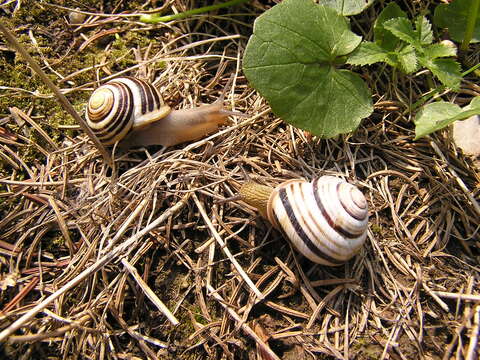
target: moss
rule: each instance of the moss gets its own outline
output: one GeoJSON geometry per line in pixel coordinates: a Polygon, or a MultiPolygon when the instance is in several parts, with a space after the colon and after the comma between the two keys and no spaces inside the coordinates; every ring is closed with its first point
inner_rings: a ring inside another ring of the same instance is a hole
{"type": "Polygon", "coordinates": [[[383,352],[383,347],[377,344],[372,344],[371,339],[365,338],[359,338],[353,345],[352,343],[351,353],[356,355],[365,360],[370,359],[368,360],[378,359],[383,352]]]}
{"type": "Polygon", "coordinates": [[[197,305],[193,305],[191,309],[191,311],[193,314],[195,321],[203,325],[207,325],[209,323],[208,319],[205,319],[205,318],[202,314],[200,307],[197,305]]]}
{"type": "MultiPolygon", "coordinates": [[[[39,64],[44,65],[46,61],[50,68],[45,70],[54,83],[58,83],[60,77],[51,72],[53,70],[62,76],[67,76],[79,70],[99,63],[105,60],[113,64],[112,69],[122,70],[137,63],[132,48],[143,48],[149,45],[152,40],[142,32],[126,31],[115,35],[115,39],[111,44],[110,51],[105,53],[101,38],[94,42],[81,52],[73,53],[71,47],[74,40],[74,33],[65,20],[66,11],[48,6],[43,6],[36,1],[26,0],[12,18],[7,20],[7,25],[15,34],[19,41],[39,64]],[[29,34],[31,29],[36,42],[35,47],[29,34]]],[[[48,126],[40,125],[54,139],[61,139],[61,133],[56,134],[54,130],[61,124],[69,125],[74,124],[74,120],[68,116],[54,98],[44,99],[33,98],[28,92],[13,90],[19,88],[44,95],[52,94],[38,77],[34,74],[19,55],[12,56],[13,52],[1,52],[0,57],[0,83],[13,89],[4,96],[0,97],[0,116],[7,116],[7,109],[13,106],[23,109],[29,109],[34,101],[33,115],[43,115],[47,121],[48,126]]],[[[93,70],[81,73],[73,78],[70,82],[59,84],[64,88],[71,86],[76,86],[96,80],[98,75],[102,77],[107,74],[93,70]]],[[[69,95],[69,99],[81,114],[88,97],[86,92],[77,91],[69,95]]],[[[95,1],[83,1],[81,5],[82,9],[93,11],[100,5],[95,1]]],[[[140,2],[133,1],[125,5],[125,10],[138,8],[140,2]]],[[[160,63],[158,67],[163,68],[165,64],[160,63]]]]}
{"type": "Polygon", "coordinates": [[[56,230],[51,230],[53,231],[50,231],[43,237],[42,242],[42,246],[48,251],[52,253],[58,253],[59,249],[64,249],[65,247],[65,240],[61,232],[56,230]]]}
{"type": "Polygon", "coordinates": [[[112,44],[111,50],[108,55],[108,60],[116,64],[120,68],[125,68],[134,65],[136,62],[131,48],[127,42],[123,37],[116,33],[115,40],[112,44]]]}
{"type": "MultiPolygon", "coordinates": [[[[148,32],[124,31],[117,34],[93,41],[81,52],[75,51],[82,45],[81,38],[75,34],[65,21],[66,11],[40,4],[32,0],[25,0],[17,13],[9,20],[7,25],[30,54],[42,67],[53,82],[63,90],[74,88],[83,84],[90,83],[109,75],[101,68],[81,72],[62,83],[61,78],[106,61],[111,72],[123,70],[137,63],[133,49],[144,49],[161,34],[162,29],[148,32]],[[35,39],[35,47],[29,34],[30,29],[35,39]],[[108,42],[108,51],[104,51],[108,42]]],[[[0,83],[9,88],[4,96],[0,96],[0,116],[4,117],[9,115],[8,107],[16,107],[28,113],[56,144],[61,143],[65,135],[74,136],[76,131],[67,131],[60,129],[60,125],[72,125],[76,122],[67,114],[42,81],[29,67],[23,58],[14,52],[1,52],[0,53],[0,83]],[[41,96],[32,95],[31,92],[41,96]]],[[[175,267],[170,271],[160,273],[153,287],[159,294],[165,294],[161,298],[171,310],[176,306],[178,294],[184,291],[182,284],[189,275],[175,267]]],[[[183,343],[196,330],[188,311],[177,312],[180,325],[153,335],[163,339],[171,338],[183,343]]],[[[48,231],[42,239],[42,248],[56,255],[65,255],[67,251],[64,237],[59,229],[48,231]]],[[[12,147],[29,167],[34,168],[46,161],[44,155],[34,146],[26,144],[19,147],[12,147]]],[[[90,95],[89,91],[77,90],[66,95],[78,113],[83,115],[85,105],[90,95]]],[[[4,213],[8,215],[23,197],[0,197],[0,219],[4,213]]],[[[204,325],[208,324],[195,300],[194,296],[190,297],[185,301],[196,322],[204,325]]],[[[52,150],[50,146],[38,132],[26,125],[31,130],[28,134],[29,140],[48,150],[52,150]]],[[[97,11],[100,3],[92,0],[84,0],[78,5],[82,10],[97,11]]],[[[143,4],[142,0],[122,3],[123,8],[116,8],[116,12],[133,9],[138,10],[143,4]]],[[[9,177],[13,169],[7,164],[0,163],[0,176],[9,177]]],[[[7,126],[14,133],[23,133],[23,129],[11,121],[7,126]]],[[[16,181],[30,177],[21,167],[15,176],[16,181]]],[[[220,316],[218,305],[213,305],[209,311],[212,317],[220,316]]],[[[88,39],[96,33],[97,29],[85,29],[83,33],[88,39]]],[[[165,69],[166,63],[160,61],[155,64],[156,69],[165,69]]],[[[101,12],[114,11],[106,3],[101,12]]],[[[221,264],[221,271],[228,270],[227,265],[221,264]]],[[[70,303],[74,299],[69,297],[66,301],[70,303]]],[[[6,187],[1,187],[0,192],[5,191],[6,187]]],[[[190,358],[189,354],[182,358],[190,358]]]]}
{"type": "MultiPolygon", "coordinates": [[[[95,77],[95,72],[85,72],[76,77],[69,83],[59,83],[59,77],[66,76],[87,66],[98,63],[102,51],[93,46],[86,51],[75,54],[71,49],[73,38],[73,33],[64,19],[65,11],[47,6],[41,6],[35,1],[26,0],[12,18],[7,19],[6,24],[14,34],[19,42],[44,69],[52,81],[64,89],[92,81],[95,77]],[[34,46],[27,30],[31,30],[36,42],[34,46]]],[[[0,83],[7,88],[0,98],[0,117],[5,117],[9,115],[9,108],[15,107],[27,112],[48,135],[55,143],[61,143],[65,135],[64,130],[59,129],[60,125],[75,125],[74,119],[68,115],[45,84],[30,68],[21,56],[12,51],[0,52],[0,83]]],[[[37,161],[41,162],[44,155],[34,146],[26,145],[16,150],[28,166],[37,161]]],[[[67,96],[76,110],[82,115],[88,96],[87,92],[77,91],[67,96]]],[[[33,142],[46,149],[51,150],[50,146],[38,132],[32,129],[29,134],[29,139],[33,142]]],[[[9,122],[8,127],[12,132],[22,131],[14,122],[9,122]]],[[[92,1],[88,6],[92,6],[98,3],[92,1]]],[[[70,136],[75,135],[75,131],[69,131],[70,136]]],[[[1,168],[0,172],[5,173],[5,167],[1,168]]]]}
{"type": "Polygon", "coordinates": [[[370,226],[370,230],[371,229],[373,233],[379,234],[382,233],[383,229],[381,225],[375,224],[371,224],[370,226]]]}

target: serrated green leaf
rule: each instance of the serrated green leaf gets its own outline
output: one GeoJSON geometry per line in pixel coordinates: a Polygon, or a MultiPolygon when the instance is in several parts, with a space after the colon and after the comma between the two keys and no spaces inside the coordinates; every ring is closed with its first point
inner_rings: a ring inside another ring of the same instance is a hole
{"type": "Polygon", "coordinates": [[[408,19],[404,18],[394,18],[384,22],[384,28],[389,31],[398,38],[403,41],[415,46],[420,46],[416,38],[416,34],[413,28],[412,24],[408,19]]]}
{"type": "Polygon", "coordinates": [[[396,48],[400,41],[400,40],[389,31],[384,28],[384,22],[391,19],[396,18],[407,18],[407,14],[394,2],[390,2],[381,12],[377,18],[374,25],[374,39],[377,44],[383,48],[387,50],[392,51],[396,48]]]}
{"type": "Polygon", "coordinates": [[[431,25],[429,21],[423,16],[421,16],[416,18],[415,23],[415,33],[416,39],[420,44],[425,45],[431,44],[433,40],[433,33],[431,29],[431,25]]]}
{"type": "Polygon", "coordinates": [[[402,70],[403,71],[407,74],[409,74],[415,72],[418,68],[418,62],[416,53],[414,48],[412,45],[408,45],[399,51],[398,56],[398,61],[402,70]]]}
{"type": "Polygon", "coordinates": [[[384,22],[384,28],[403,41],[415,47],[417,51],[422,52],[425,45],[430,44],[433,40],[433,34],[431,29],[431,25],[425,17],[418,17],[415,22],[416,27],[413,29],[413,23],[406,18],[396,18],[388,20],[384,22]]]}
{"type": "Polygon", "coordinates": [[[361,38],[349,30],[349,23],[332,8],[314,4],[311,0],[286,0],[263,13],[255,22],[253,33],[249,40],[243,59],[243,70],[251,85],[268,100],[273,112],[288,123],[311,132],[315,135],[329,137],[352,131],[359,125],[361,119],[370,115],[373,110],[370,91],[359,76],[347,70],[337,70],[334,65],[338,61],[337,57],[348,54],[358,46],[361,38]]]}
{"type": "Polygon", "coordinates": [[[421,65],[427,68],[446,86],[454,90],[459,90],[460,84],[462,78],[460,65],[452,59],[431,59],[423,57],[419,57],[419,61],[421,65]]]}
{"type": "Polygon", "coordinates": [[[379,62],[388,62],[390,57],[393,57],[390,53],[375,43],[371,42],[362,42],[358,48],[348,56],[347,63],[354,65],[368,65],[379,62]]]}
{"type": "MultiPolygon", "coordinates": [[[[448,4],[441,4],[436,7],[434,13],[434,24],[441,28],[447,28],[451,38],[457,42],[462,42],[465,34],[468,15],[470,15],[472,0],[456,0],[448,4]]],[[[480,13],[478,13],[476,21],[474,31],[471,42],[480,42],[480,13]]]]}
{"type": "Polygon", "coordinates": [[[322,0],[321,5],[329,6],[334,9],[340,14],[344,16],[356,15],[360,13],[373,4],[374,0],[322,0]]]}
{"type": "Polygon", "coordinates": [[[457,52],[457,50],[454,44],[450,42],[451,43],[445,43],[441,42],[443,43],[439,43],[428,45],[430,46],[425,47],[424,52],[425,57],[432,59],[432,60],[438,58],[443,57],[447,57],[456,56],[457,52]]]}
{"type": "Polygon", "coordinates": [[[417,114],[414,121],[415,125],[415,140],[416,140],[427,135],[443,128],[458,120],[462,120],[472,116],[480,114],[480,97],[475,97],[468,106],[466,106],[462,109],[457,105],[452,103],[444,102],[443,101],[425,105],[417,114]]]}

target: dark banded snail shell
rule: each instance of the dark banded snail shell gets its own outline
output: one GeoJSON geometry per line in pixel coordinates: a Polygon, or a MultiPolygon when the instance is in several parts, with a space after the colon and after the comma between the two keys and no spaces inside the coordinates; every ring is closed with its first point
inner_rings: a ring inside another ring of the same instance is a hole
{"type": "Polygon", "coordinates": [[[126,148],[134,146],[160,145],[169,146],[196,139],[216,130],[218,126],[225,123],[229,115],[239,115],[225,110],[221,104],[206,105],[191,109],[172,110],[164,103],[158,90],[151,83],[132,77],[118,77],[106,83],[95,90],[91,96],[86,109],[86,119],[88,125],[103,144],[107,146],[119,142],[122,147],[126,148]]]}
{"type": "Polygon", "coordinates": [[[289,180],[279,185],[275,189],[249,182],[240,189],[242,200],[255,207],[278,229],[282,231],[298,251],[315,263],[333,266],[340,265],[354,256],[362,247],[366,239],[368,220],[368,207],[366,199],[359,189],[339,178],[331,176],[323,176],[310,182],[302,180],[289,180]]]}
{"type": "Polygon", "coordinates": [[[131,77],[119,77],[101,86],[94,91],[89,100],[87,107],[86,115],[87,123],[101,142],[105,145],[111,145],[118,141],[123,139],[130,130],[143,127],[166,116],[170,112],[170,108],[164,105],[158,90],[152,85],[144,81],[131,77]]]}

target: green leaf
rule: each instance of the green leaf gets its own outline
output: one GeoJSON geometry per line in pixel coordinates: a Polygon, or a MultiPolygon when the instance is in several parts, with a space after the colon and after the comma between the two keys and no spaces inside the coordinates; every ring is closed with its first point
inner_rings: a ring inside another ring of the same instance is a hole
{"type": "Polygon", "coordinates": [[[444,102],[443,101],[425,105],[417,114],[414,121],[416,127],[415,130],[415,140],[418,139],[443,128],[458,120],[462,120],[472,116],[480,114],[480,97],[475,97],[468,106],[466,106],[462,109],[457,105],[452,103],[444,102]]]}
{"type": "MultiPolygon", "coordinates": [[[[436,7],[434,13],[434,24],[441,28],[447,28],[452,39],[458,42],[462,42],[465,34],[468,15],[469,15],[471,6],[472,0],[456,0],[448,4],[441,4],[436,7]]],[[[480,13],[478,13],[473,35],[471,42],[480,42],[480,13]]]]}
{"type": "Polygon", "coordinates": [[[346,62],[353,65],[368,65],[379,62],[387,62],[392,61],[392,54],[375,43],[371,42],[362,42],[358,48],[350,54],[346,62]]]}
{"type": "Polygon", "coordinates": [[[323,0],[320,5],[328,6],[336,10],[340,14],[344,16],[356,15],[360,13],[367,8],[372,5],[375,0],[323,0]]]}
{"type": "Polygon", "coordinates": [[[419,61],[421,65],[427,68],[446,86],[454,90],[459,90],[460,84],[462,78],[460,65],[452,59],[431,59],[423,57],[419,57],[419,61]]]}
{"type": "Polygon", "coordinates": [[[414,72],[418,70],[418,65],[417,56],[414,48],[412,45],[408,45],[399,51],[398,56],[398,61],[400,65],[402,71],[403,71],[407,74],[413,73],[414,72]]]}
{"type": "Polygon", "coordinates": [[[471,100],[470,104],[464,107],[463,110],[463,111],[467,112],[468,111],[475,111],[475,113],[473,114],[462,114],[462,117],[458,118],[458,120],[464,119],[474,115],[478,115],[479,113],[476,111],[480,111],[480,97],[477,96],[471,100]]]}
{"type": "Polygon", "coordinates": [[[432,44],[433,38],[433,33],[431,29],[431,25],[425,17],[418,17],[415,21],[415,29],[413,29],[412,22],[405,18],[396,18],[388,20],[384,22],[384,28],[400,39],[414,46],[418,51],[422,51],[424,45],[432,44]]]}
{"type": "Polygon", "coordinates": [[[340,56],[347,55],[357,47],[361,38],[349,30],[349,23],[332,8],[314,4],[311,0],[285,0],[259,16],[255,22],[253,31],[246,48],[243,60],[243,70],[251,85],[268,100],[273,112],[288,123],[311,132],[315,135],[329,137],[352,131],[359,125],[361,119],[370,115],[373,110],[370,91],[359,76],[347,70],[337,70],[334,65],[340,56]]]}
{"type": "Polygon", "coordinates": [[[384,28],[389,31],[398,38],[403,41],[415,46],[421,46],[416,39],[416,34],[412,26],[412,24],[408,19],[404,18],[394,18],[384,22],[384,28]]]}
{"type": "Polygon", "coordinates": [[[425,57],[432,59],[432,60],[438,58],[443,57],[447,57],[456,56],[457,52],[457,50],[455,46],[452,42],[444,42],[440,43],[432,44],[427,47],[425,47],[424,52],[425,57]]]}
{"type": "Polygon", "coordinates": [[[407,14],[394,2],[390,2],[381,12],[377,18],[374,25],[374,39],[377,44],[383,48],[387,50],[394,51],[398,44],[399,44],[400,40],[389,31],[384,28],[385,21],[395,18],[407,18],[407,14]]]}
{"type": "Polygon", "coordinates": [[[431,44],[433,40],[433,33],[431,29],[431,25],[429,21],[423,16],[421,16],[416,18],[415,23],[415,31],[416,39],[418,40],[420,44],[425,45],[431,44]]]}

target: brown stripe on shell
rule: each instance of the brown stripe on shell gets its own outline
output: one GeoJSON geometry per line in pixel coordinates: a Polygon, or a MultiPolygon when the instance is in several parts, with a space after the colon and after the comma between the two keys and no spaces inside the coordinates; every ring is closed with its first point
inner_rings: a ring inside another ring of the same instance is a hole
{"type": "MultiPolygon", "coordinates": [[[[313,236],[312,243],[320,249],[317,244],[321,238],[325,242],[329,242],[331,243],[329,235],[324,232],[322,223],[318,222],[318,217],[315,212],[310,211],[319,209],[310,209],[306,207],[302,208],[297,207],[294,211],[297,217],[299,223],[306,227],[313,236]]],[[[289,198],[291,204],[293,200],[297,204],[307,204],[305,189],[310,188],[311,184],[303,182],[298,182],[290,184],[291,188],[292,198],[289,198]],[[298,196],[300,196],[300,201],[298,200],[298,196]]],[[[324,248],[326,248],[336,256],[342,257],[342,254],[334,249],[325,245],[324,248]]],[[[349,249],[349,248],[335,242],[334,246],[338,248],[349,249]]],[[[306,231],[304,235],[308,236],[306,231]]]]}
{"type": "Polygon", "coordinates": [[[114,94],[112,90],[107,88],[97,91],[97,94],[93,93],[91,100],[90,100],[87,108],[89,120],[94,123],[100,122],[104,118],[106,114],[108,114],[114,102],[114,94]],[[99,107],[95,108],[91,107],[91,103],[95,96],[98,96],[98,92],[104,93],[103,102],[99,107]]]}
{"type": "Polygon", "coordinates": [[[163,104],[161,97],[157,89],[151,84],[145,81],[132,77],[123,77],[131,81],[132,81],[137,88],[140,96],[141,115],[143,115],[158,109],[160,109],[163,104]]]}
{"type": "Polygon", "coordinates": [[[141,96],[141,113],[142,115],[160,108],[162,104],[162,101],[159,94],[157,89],[151,84],[145,81],[131,77],[125,77],[135,83],[139,87],[139,91],[141,96]]]}
{"type": "Polygon", "coordinates": [[[268,201],[267,208],[267,217],[272,224],[276,229],[281,230],[281,227],[277,216],[275,213],[274,208],[274,204],[277,194],[275,189],[271,194],[268,201]]]}
{"type": "MultiPolygon", "coordinates": [[[[346,229],[342,228],[340,224],[336,224],[330,215],[327,211],[320,197],[318,189],[318,183],[320,179],[319,177],[312,182],[314,195],[316,203],[329,226],[337,232],[341,234],[345,237],[351,239],[356,238],[361,234],[353,234],[347,231],[346,229]]],[[[338,183],[337,185],[336,191],[338,191],[338,183]]]]}
{"type": "Polygon", "coordinates": [[[294,230],[299,237],[311,252],[316,255],[316,256],[334,264],[341,264],[344,262],[334,258],[320,250],[312,241],[304,231],[297,218],[290,204],[290,200],[288,198],[287,192],[285,188],[280,188],[278,194],[284,208],[294,230]]]}
{"type": "Polygon", "coordinates": [[[103,143],[108,145],[113,143],[117,140],[116,137],[120,134],[125,131],[125,128],[129,123],[132,116],[133,108],[132,104],[133,100],[133,94],[126,84],[119,82],[112,81],[110,84],[115,86],[120,92],[119,96],[114,100],[118,101],[118,106],[115,113],[111,115],[111,122],[105,129],[94,131],[103,143]]]}
{"type": "Polygon", "coordinates": [[[159,92],[157,88],[151,84],[148,85],[152,88],[152,93],[154,100],[155,104],[155,108],[158,109],[162,107],[163,106],[163,102],[159,92]]]}
{"type": "Polygon", "coordinates": [[[134,109],[133,104],[133,95],[129,87],[124,84],[120,84],[125,93],[121,95],[121,100],[119,100],[119,105],[118,110],[114,117],[115,121],[107,129],[108,136],[103,137],[101,141],[107,144],[112,144],[119,140],[119,135],[126,131],[126,127],[134,120],[132,118],[134,109]]]}
{"type": "Polygon", "coordinates": [[[131,77],[125,77],[125,78],[130,80],[134,83],[138,90],[135,94],[140,96],[139,102],[141,106],[141,113],[142,115],[146,113],[147,111],[147,105],[152,102],[151,101],[151,97],[149,98],[146,84],[144,81],[131,77]]]}
{"type": "Polygon", "coordinates": [[[366,204],[365,200],[360,204],[358,201],[358,194],[354,194],[354,192],[359,192],[361,196],[364,200],[363,194],[361,194],[359,190],[353,186],[347,183],[338,183],[336,189],[337,193],[340,194],[341,192],[341,187],[348,188],[348,198],[346,198],[339,196],[339,199],[342,206],[349,215],[355,219],[361,221],[365,219],[365,216],[359,215],[352,211],[348,203],[343,201],[349,201],[354,204],[361,210],[366,210],[366,204]]]}
{"type": "Polygon", "coordinates": [[[152,85],[147,83],[145,83],[145,90],[147,95],[148,107],[148,111],[151,112],[156,109],[158,108],[158,104],[155,100],[155,99],[154,95],[155,91],[152,85]]]}
{"type": "Polygon", "coordinates": [[[163,101],[158,90],[151,84],[142,80],[127,76],[114,79],[106,83],[103,89],[104,100],[107,100],[98,106],[98,102],[95,102],[96,107],[87,106],[87,121],[94,132],[105,145],[110,145],[124,137],[135,123],[133,117],[138,116],[139,121],[138,126],[145,125],[155,120],[152,113],[159,113],[160,118],[168,113],[168,110],[160,111],[163,107],[163,101]]]}
{"type": "Polygon", "coordinates": [[[123,120],[125,114],[128,110],[128,106],[131,100],[131,93],[128,87],[122,83],[116,82],[112,82],[108,84],[114,86],[119,93],[113,101],[119,105],[115,108],[115,113],[111,113],[114,107],[108,108],[110,120],[109,124],[101,129],[97,129],[96,132],[97,134],[108,135],[111,131],[119,126],[123,120]]]}

